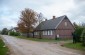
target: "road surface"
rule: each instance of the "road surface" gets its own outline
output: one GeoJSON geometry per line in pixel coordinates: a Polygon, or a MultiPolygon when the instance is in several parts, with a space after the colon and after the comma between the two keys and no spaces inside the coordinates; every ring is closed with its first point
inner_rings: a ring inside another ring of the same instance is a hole
{"type": "Polygon", "coordinates": [[[58,44],[48,43],[44,42],[40,42],[28,40],[16,38],[11,36],[3,35],[2,38],[4,41],[9,47],[11,51],[11,55],[85,55],[83,54],[79,51],[75,50],[62,47],[61,48],[58,44]]]}

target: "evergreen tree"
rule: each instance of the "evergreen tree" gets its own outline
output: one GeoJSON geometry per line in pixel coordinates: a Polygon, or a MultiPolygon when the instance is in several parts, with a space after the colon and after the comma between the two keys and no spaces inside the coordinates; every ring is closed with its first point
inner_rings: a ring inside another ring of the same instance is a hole
{"type": "Polygon", "coordinates": [[[85,46],[85,28],[82,33],[81,38],[82,41],[84,46],[85,46]]]}
{"type": "Polygon", "coordinates": [[[8,29],[7,28],[3,28],[3,30],[1,32],[2,35],[7,35],[8,33],[8,29]]]}

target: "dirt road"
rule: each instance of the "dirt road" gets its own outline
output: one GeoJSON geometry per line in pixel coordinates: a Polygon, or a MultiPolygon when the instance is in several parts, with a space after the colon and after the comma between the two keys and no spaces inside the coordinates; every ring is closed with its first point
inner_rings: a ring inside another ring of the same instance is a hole
{"type": "Polygon", "coordinates": [[[84,55],[79,52],[75,50],[62,47],[61,47],[57,44],[49,43],[43,42],[39,42],[28,40],[21,39],[9,36],[3,35],[2,37],[4,41],[10,48],[12,53],[10,54],[13,55],[84,55]]]}

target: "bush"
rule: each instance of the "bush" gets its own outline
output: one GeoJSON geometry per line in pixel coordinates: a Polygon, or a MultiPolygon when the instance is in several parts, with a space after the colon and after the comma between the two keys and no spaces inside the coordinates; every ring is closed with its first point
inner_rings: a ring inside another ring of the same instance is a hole
{"type": "Polygon", "coordinates": [[[20,36],[20,33],[19,32],[15,32],[14,36],[20,36]]]}
{"type": "Polygon", "coordinates": [[[82,43],[84,47],[85,45],[85,35],[82,40],[84,40],[82,42],[84,43],[82,43]]]}
{"type": "Polygon", "coordinates": [[[12,31],[8,34],[10,35],[14,35],[14,32],[12,31]]]}
{"type": "Polygon", "coordinates": [[[85,28],[82,33],[81,38],[82,41],[84,46],[85,46],[85,28]]]}
{"type": "Polygon", "coordinates": [[[77,29],[76,27],[75,33],[74,31],[76,41],[79,42],[81,41],[81,35],[84,29],[83,27],[78,27],[77,29]]]}
{"type": "Polygon", "coordinates": [[[20,33],[18,32],[11,31],[9,34],[9,35],[14,36],[20,36],[20,33]]]}

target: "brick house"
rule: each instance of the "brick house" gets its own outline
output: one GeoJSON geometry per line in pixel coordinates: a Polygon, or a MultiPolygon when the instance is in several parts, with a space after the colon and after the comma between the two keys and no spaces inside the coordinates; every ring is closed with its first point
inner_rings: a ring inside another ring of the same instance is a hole
{"type": "Polygon", "coordinates": [[[39,38],[45,38],[56,39],[54,38],[67,39],[72,38],[72,32],[74,32],[74,27],[66,15],[59,17],[56,18],[54,15],[52,19],[48,20],[46,20],[42,22],[35,28],[34,33],[34,37],[39,38]]]}

